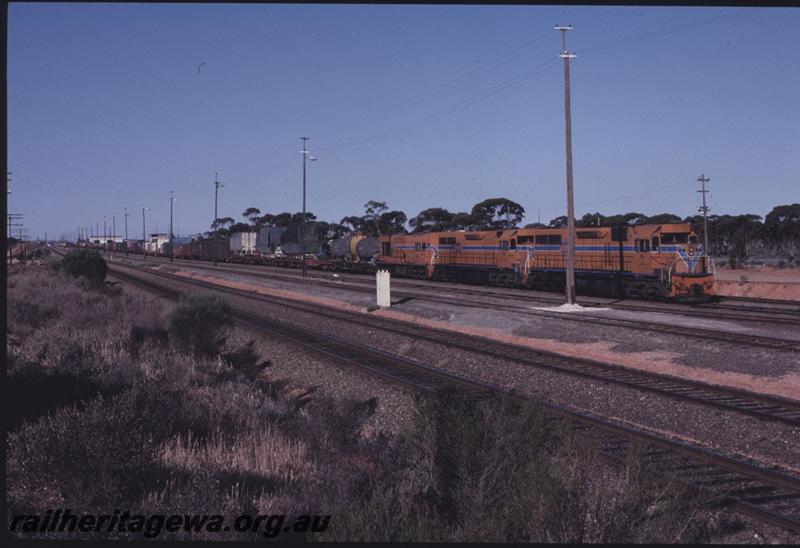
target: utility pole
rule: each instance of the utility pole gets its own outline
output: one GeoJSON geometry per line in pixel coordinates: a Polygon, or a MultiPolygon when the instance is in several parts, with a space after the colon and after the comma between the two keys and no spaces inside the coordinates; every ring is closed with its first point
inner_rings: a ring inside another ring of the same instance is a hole
{"type": "Polygon", "coordinates": [[[709,209],[706,204],[706,195],[709,191],[705,189],[705,184],[711,180],[707,178],[702,174],[697,180],[701,185],[701,189],[696,192],[702,193],[702,206],[697,209],[703,214],[704,230],[704,245],[705,267],[705,271],[709,272],[709,254],[708,233],[707,214],[709,209]]]}
{"type": "MultiPolygon", "coordinates": [[[[8,213],[7,216],[8,236],[9,238],[13,236],[13,227],[19,227],[16,229],[20,231],[20,242],[24,224],[23,221],[23,214],[16,214],[8,213]]],[[[13,264],[13,251],[10,245],[7,245],[8,261],[9,265],[13,264]]],[[[6,242],[9,244],[9,240],[7,238],[6,242]]]]}
{"type": "Polygon", "coordinates": [[[113,254],[116,249],[116,243],[115,239],[116,235],[115,224],[115,215],[116,214],[112,213],[112,252],[111,257],[113,262],[113,254]]]}
{"type": "Polygon", "coordinates": [[[573,178],[572,155],[570,93],[570,71],[569,67],[570,59],[576,56],[568,52],[566,42],[566,31],[573,29],[571,25],[564,26],[558,25],[554,29],[562,32],[562,52],[559,56],[563,59],[565,90],[566,162],[567,196],[568,233],[567,244],[566,285],[566,304],[575,304],[574,256],[575,228],[573,191],[573,178]]]}
{"type": "Polygon", "coordinates": [[[215,188],[214,216],[213,226],[216,231],[219,228],[217,223],[218,219],[218,191],[220,187],[225,187],[222,183],[218,181],[218,173],[215,172],[215,182],[214,180],[215,188]]]}
{"type": "Polygon", "coordinates": [[[303,149],[301,152],[303,156],[303,194],[302,217],[300,228],[300,233],[302,256],[302,277],[306,277],[307,273],[306,248],[304,234],[304,227],[306,219],[306,186],[307,164],[307,160],[316,161],[315,157],[309,155],[309,151],[307,150],[306,143],[310,138],[305,137],[301,137],[303,144],[303,149]]]}
{"type": "Polygon", "coordinates": [[[302,215],[299,232],[301,241],[302,263],[302,277],[307,277],[307,264],[305,250],[304,227],[306,216],[306,183],[307,163],[308,151],[306,145],[308,138],[306,137],[301,137],[303,145],[303,150],[301,151],[303,158],[303,188],[302,211],[302,215]]]}
{"type": "MultiPolygon", "coordinates": [[[[10,185],[12,172],[7,172],[7,195],[11,193],[10,185]]],[[[11,230],[10,225],[7,228],[7,239],[6,241],[8,245],[8,239],[11,235],[11,230]]],[[[6,195],[6,208],[8,212],[10,210],[9,203],[10,199],[6,195]]],[[[10,255],[10,248],[9,250],[9,257],[10,255]]],[[[9,260],[9,266],[11,263],[9,260]]]]}
{"type": "Polygon", "coordinates": [[[107,222],[107,218],[108,217],[104,216],[104,221],[103,242],[103,247],[104,251],[107,251],[108,247],[107,222]]]}
{"type": "Polygon", "coordinates": [[[95,235],[99,242],[99,220],[100,219],[96,220],[96,228],[95,235]]]}
{"type": "Polygon", "coordinates": [[[126,256],[128,256],[128,219],[129,213],[125,207],[124,209],[125,231],[125,244],[124,242],[126,256]]]}
{"type": "Polygon", "coordinates": [[[170,258],[170,262],[173,262],[174,255],[173,248],[173,211],[174,195],[174,191],[170,191],[170,221],[169,236],[170,258]]]}
{"type": "Polygon", "coordinates": [[[145,212],[147,208],[143,203],[142,208],[142,225],[143,243],[142,241],[143,247],[143,256],[146,260],[146,225],[145,218],[145,212]]]}

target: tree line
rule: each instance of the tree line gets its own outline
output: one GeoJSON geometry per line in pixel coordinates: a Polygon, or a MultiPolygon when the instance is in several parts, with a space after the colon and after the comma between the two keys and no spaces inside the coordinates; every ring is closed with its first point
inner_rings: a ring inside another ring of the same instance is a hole
{"type": "MultiPolygon", "coordinates": [[[[333,239],[355,231],[370,236],[438,231],[465,230],[493,230],[519,228],[526,211],[523,206],[507,198],[489,198],[475,204],[470,211],[453,212],[441,207],[427,208],[409,219],[403,211],[390,209],[386,202],[371,200],[364,205],[364,214],[345,216],[338,222],[320,222],[312,212],[305,213],[305,222],[316,222],[317,234],[323,238],[333,239]]],[[[708,237],[711,254],[717,256],[726,255],[743,260],[751,255],[768,253],[791,257],[800,255],[800,203],[775,206],[764,218],[754,214],[708,216],[708,237]]],[[[683,218],[670,212],[649,216],[636,212],[608,215],[596,212],[586,214],[576,220],[576,227],[586,227],[678,223],[689,222],[702,241],[704,236],[704,224],[701,214],[683,218]]],[[[301,221],[304,214],[285,212],[276,214],[262,213],[259,208],[249,207],[242,214],[244,221],[238,222],[230,217],[218,218],[211,226],[210,236],[224,236],[235,232],[256,231],[265,226],[285,227],[301,221]]],[[[528,223],[524,228],[561,228],[567,226],[567,216],[558,216],[547,223],[528,223]]]]}

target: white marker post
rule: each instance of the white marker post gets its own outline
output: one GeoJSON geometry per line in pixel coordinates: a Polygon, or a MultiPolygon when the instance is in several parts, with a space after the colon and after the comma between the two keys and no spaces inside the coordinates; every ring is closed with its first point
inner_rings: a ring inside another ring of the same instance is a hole
{"type": "Polygon", "coordinates": [[[377,304],[380,308],[390,308],[390,274],[388,270],[378,270],[376,274],[377,304]]]}

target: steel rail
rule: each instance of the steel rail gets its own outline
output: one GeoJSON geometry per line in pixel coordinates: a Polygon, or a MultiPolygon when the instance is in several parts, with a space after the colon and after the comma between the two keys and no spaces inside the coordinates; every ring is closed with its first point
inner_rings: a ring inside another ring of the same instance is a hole
{"type": "Polygon", "coordinates": [[[359,324],[373,328],[377,327],[403,335],[510,361],[534,368],[546,369],[573,376],[588,378],[655,393],[676,399],[701,404],[748,415],[764,420],[774,421],[800,427],[800,401],[705,383],[673,376],[650,372],[600,361],[566,356],[553,352],[500,342],[492,339],[432,328],[424,328],[405,322],[335,310],[317,305],[309,305],[283,298],[254,293],[239,289],[222,286],[205,281],[175,277],[166,273],[125,266],[137,270],[165,278],[200,287],[276,304],[304,312],[359,324]]]}

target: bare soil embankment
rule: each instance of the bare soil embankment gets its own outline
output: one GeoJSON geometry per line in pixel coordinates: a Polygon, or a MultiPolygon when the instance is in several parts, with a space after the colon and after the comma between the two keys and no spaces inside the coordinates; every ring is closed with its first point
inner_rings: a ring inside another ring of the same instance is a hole
{"type": "Polygon", "coordinates": [[[730,270],[726,268],[717,270],[717,291],[720,296],[735,296],[782,300],[795,300],[800,301],[800,269],[778,269],[770,267],[761,267],[730,270]]]}

